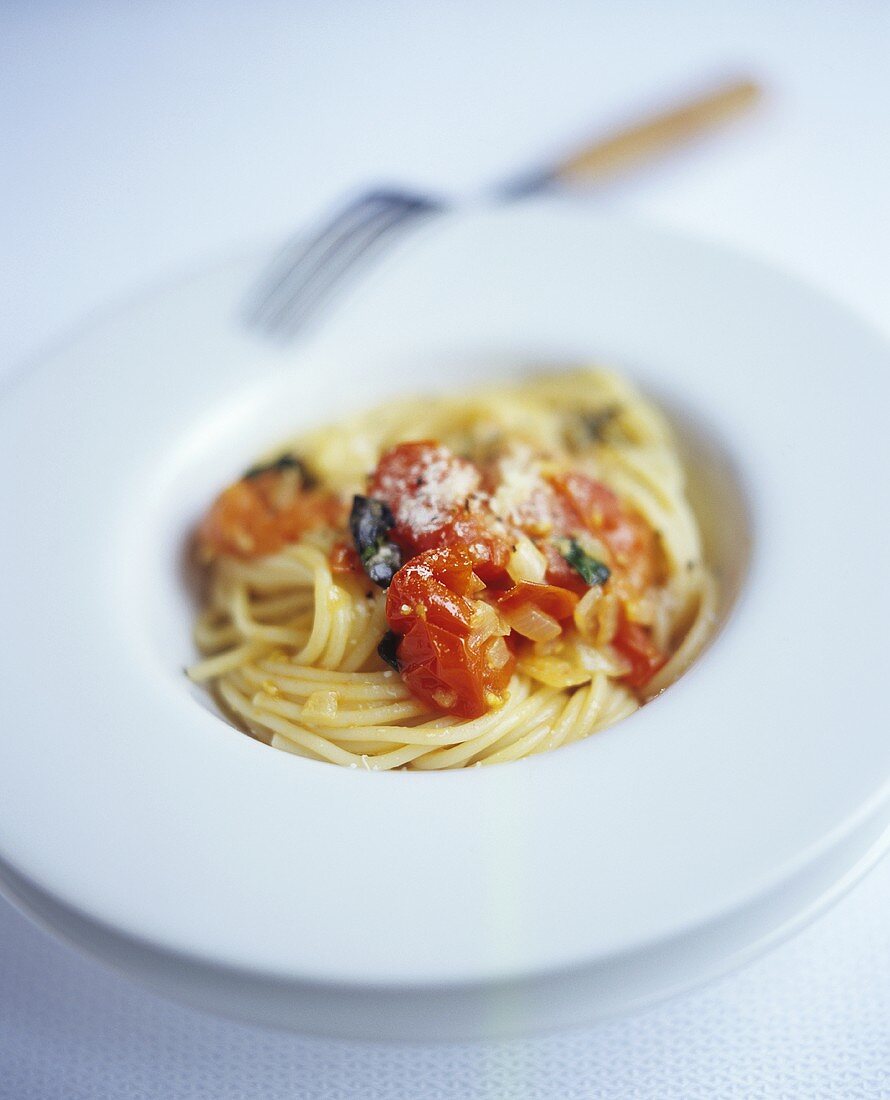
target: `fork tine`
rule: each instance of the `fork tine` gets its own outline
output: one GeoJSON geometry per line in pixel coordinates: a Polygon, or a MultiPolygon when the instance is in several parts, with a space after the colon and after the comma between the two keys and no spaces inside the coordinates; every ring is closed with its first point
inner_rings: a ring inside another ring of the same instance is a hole
{"type": "Polygon", "coordinates": [[[311,256],[299,256],[272,300],[267,300],[255,321],[269,334],[291,335],[323,304],[354,265],[396,229],[403,228],[437,207],[431,201],[399,196],[374,210],[368,206],[363,219],[346,226],[334,237],[325,236],[327,242],[323,248],[313,248],[311,256]]]}
{"type": "Polygon", "coordinates": [[[348,242],[351,247],[343,249],[335,262],[316,268],[311,279],[306,280],[295,297],[291,299],[291,310],[280,318],[277,328],[284,339],[291,338],[314,315],[322,310],[332,296],[356,274],[368,264],[384,242],[388,243],[428,217],[435,211],[435,207],[410,206],[371,225],[366,232],[348,242]]]}
{"type": "Polygon", "coordinates": [[[397,191],[381,189],[366,193],[345,206],[309,240],[297,238],[291,241],[270,266],[248,311],[247,322],[263,327],[274,328],[276,317],[289,307],[291,301],[302,292],[303,283],[308,283],[316,271],[325,267],[352,238],[361,236],[371,224],[381,218],[388,218],[392,212],[430,206],[432,201],[397,191]]]}
{"type": "Polygon", "coordinates": [[[327,273],[339,272],[354,250],[379,227],[386,226],[400,215],[400,208],[382,207],[376,209],[368,208],[363,220],[357,220],[328,239],[323,248],[312,249],[311,254],[297,255],[294,263],[274,296],[266,300],[260,320],[263,327],[268,331],[274,331],[289,314],[318,276],[327,273]]]}
{"type": "Polygon", "coordinates": [[[282,247],[271,261],[258,282],[247,308],[247,322],[262,324],[263,317],[276,306],[278,299],[290,297],[289,284],[301,266],[322,255],[340,240],[369,219],[376,217],[380,210],[389,205],[389,198],[383,191],[364,194],[344,206],[331,218],[325,222],[314,236],[308,239],[302,236],[293,237],[282,247]]]}

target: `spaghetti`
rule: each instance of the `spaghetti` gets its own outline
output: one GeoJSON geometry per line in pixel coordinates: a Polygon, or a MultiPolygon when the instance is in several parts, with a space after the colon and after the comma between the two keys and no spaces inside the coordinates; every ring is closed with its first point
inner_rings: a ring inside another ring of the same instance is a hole
{"type": "Polygon", "coordinates": [[[268,744],[313,759],[374,770],[454,768],[511,761],[579,740],[625,717],[676,679],[699,653],[715,619],[715,585],[702,557],[698,526],[685,496],[683,470],[665,418],[623,380],[603,371],[578,370],[454,397],[400,401],[308,434],[222,492],[202,523],[197,544],[209,572],[205,603],[194,630],[203,658],[188,671],[192,680],[209,684],[220,706],[236,725],[268,744]]]}

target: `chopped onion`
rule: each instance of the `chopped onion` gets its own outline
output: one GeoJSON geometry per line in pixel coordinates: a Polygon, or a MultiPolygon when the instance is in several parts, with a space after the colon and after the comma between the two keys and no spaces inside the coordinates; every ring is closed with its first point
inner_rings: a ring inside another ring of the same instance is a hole
{"type": "Polygon", "coordinates": [[[656,610],[656,601],[650,594],[627,602],[625,606],[625,612],[629,621],[646,626],[651,626],[655,620],[656,610]]]}
{"type": "Polygon", "coordinates": [[[579,664],[591,673],[602,672],[613,678],[619,678],[632,670],[629,662],[619,655],[610,645],[600,649],[581,643],[576,646],[576,657],[579,664]]]}
{"type": "Polygon", "coordinates": [[[596,636],[598,628],[598,606],[603,594],[602,587],[598,585],[591,586],[573,610],[573,618],[575,625],[582,637],[588,640],[593,640],[596,636]]]}
{"type": "Polygon", "coordinates": [[[565,649],[565,639],[561,636],[558,638],[542,642],[535,642],[532,648],[536,657],[547,657],[560,655],[565,649]]]}
{"type": "Polygon", "coordinates": [[[301,712],[301,716],[305,721],[332,719],[337,713],[339,700],[336,692],[328,690],[313,691],[308,697],[301,712]]]}
{"type": "Polygon", "coordinates": [[[510,629],[497,609],[483,600],[478,600],[470,624],[473,631],[483,639],[495,635],[506,636],[510,629]]]}
{"type": "Polygon", "coordinates": [[[519,535],[516,540],[515,548],[507,564],[507,571],[513,581],[517,583],[526,582],[541,583],[545,580],[546,568],[546,560],[542,554],[527,536],[519,535]]]}
{"type": "Polygon", "coordinates": [[[487,663],[491,669],[498,670],[504,667],[510,659],[510,651],[503,637],[497,637],[491,643],[488,648],[486,656],[487,663]]]}
{"type": "Polygon", "coordinates": [[[593,673],[574,662],[558,657],[532,657],[523,657],[518,664],[519,671],[535,680],[548,686],[560,689],[579,686],[590,681],[593,673]]]}
{"type": "Polygon", "coordinates": [[[610,643],[617,632],[620,606],[619,600],[614,593],[608,593],[603,595],[597,609],[597,616],[598,626],[596,640],[597,645],[604,645],[610,643]]]}
{"type": "Polygon", "coordinates": [[[551,655],[547,656],[527,655],[520,657],[517,670],[531,678],[554,688],[569,688],[590,682],[596,674],[603,673],[612,678],[619,678],[631,671],[631,666],[610,645],[601,650],[582,643],[576,643],[566,656],[551,655]]]}
{"type": "Polygon", "coordinates": [[[542,611],[535,604],[529,603],[512,610],[505,616],[512,629],[521,635],[534,641],[548,641],[559,636],[561,632],[561,625],[556,619],[542,611]]]}

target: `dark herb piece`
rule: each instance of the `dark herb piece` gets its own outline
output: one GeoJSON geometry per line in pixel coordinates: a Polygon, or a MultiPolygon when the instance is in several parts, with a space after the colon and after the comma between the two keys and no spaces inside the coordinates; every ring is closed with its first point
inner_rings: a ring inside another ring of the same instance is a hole
{"type": "Polygon", "coordinates": [[[605,442],[607,430],[612,423],[622,412],[620,405],[610,405],[598,410],[581,414],[581,420],[585,431],[591,441],[600,442],[605,442]]]}
{"type": "Polygon", "coordinates": [[[356,495],[353,500],[349,523],[355,547],[360,557],[367,575],[374,583],[386,589],[402,564],[401,548],[385,537],[395,524],[394,516],[385,502],[377,499],[356,495]]]}
{"type": "Polygon", "coordinates": [[[269,471],[282,471],[288,469],[295,469],[299,474],[303,489],[312,489],[317,483],[317,479],[311,474],[302,460],[292,453],[285,453],[269,463],[255,465],[249,468],[243,475],[244,479],[251,479],[269,471]]]}
{"type": "Polygon", "coordinates": [[[386,503],[378,499],[354,495],[349,521],[350,529],[357,552],[364,559],[365,552],[383,540],[395,524],[394,516],[386,503]]]}
{"type": "Polygon", "coordinates": [[[583,579],[589,585],[603,585],[610,577],[611,571],[605,564],[586,552],[576,539],[563,540],[559,545],[560,552],[565,559],[583,579]]]}
{"type": "Polygon", "coordinates": [[[401,672],[401,667],[397,655],[397,649],[401,640],[400,636],[391,631],[387,631],[384,635],[377,647],[377,652],[382,659],[397,672],[401,672]]]}

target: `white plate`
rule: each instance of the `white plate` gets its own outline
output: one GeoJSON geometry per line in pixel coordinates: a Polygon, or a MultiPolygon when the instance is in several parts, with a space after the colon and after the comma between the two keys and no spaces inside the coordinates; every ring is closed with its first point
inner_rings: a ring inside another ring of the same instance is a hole
{"type": "Polygon", "coordinates": [[[728,966],[795,925],[886,847],[890,750],[882,673],[890,590],[881,570],[888,556],[888,349],[859,320],[797,281],[721,249],[542,202],[495,212],[461,214],[428,225],[353,294],[314,339],[288,352],[264,347],[238,329],[235,310],[263,257],[251,256],[152,295],[98,324],[7,392],[0,406],[2,690],[0,856],[6,888],[64,935],[171,993],[235,1014],[325,1033],[446,1037],[570,1023],[637,1004],[728,966]],[[668,405],[683,430],[730,613],[721,635],[685,678],[629,720],[584,742],[518,763],[454,773],[373,775],[277,753],[228,727],[183,676],[192,610],[182,569],[183,538],[215,490],[278,437],[400,391],[453,388],[528,364],[594,359],[618,364],[668,405]]]}

